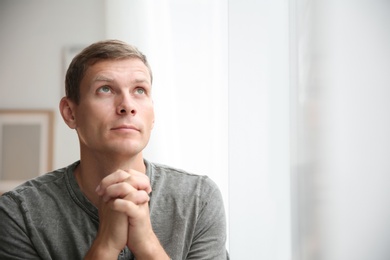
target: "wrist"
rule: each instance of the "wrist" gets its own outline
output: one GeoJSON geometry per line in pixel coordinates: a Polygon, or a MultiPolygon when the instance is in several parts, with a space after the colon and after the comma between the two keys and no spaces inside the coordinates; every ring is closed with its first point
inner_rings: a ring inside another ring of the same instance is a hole
{"type": "Polygon", "coordinates": [[[119,253],[120,255],[121,250],[109,246],[108,244],[100,242],[98,239],[96,239],[89,250],[84,258],[84,260],[90,260],[88,259],[98,260],[102,259],[106,260],[111,259],[118,259],[119,253]]]}
{"type": "Polygon", "coordinates": [[[157,237],[156,237],[153,232],[153,236],[146,242],[141,245],[137,246],[137,249],[133,250],[132,251],[134,255],[135,255],[137,260],[165,260],[165,259],[169,260],[171,259],[167,254],[161,245],[157,237]]]}

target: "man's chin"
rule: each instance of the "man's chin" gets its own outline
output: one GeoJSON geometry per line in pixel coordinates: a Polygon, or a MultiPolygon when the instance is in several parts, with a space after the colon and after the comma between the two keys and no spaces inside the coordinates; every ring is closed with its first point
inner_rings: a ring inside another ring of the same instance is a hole
{"type": "Polygon", "coordinates": [[[110,153],[120,156],[134,156],[138,154],[142,151],[144,147],[138,144],[124,142],[119,145],[114,146],[109,149],[110,153]]]}

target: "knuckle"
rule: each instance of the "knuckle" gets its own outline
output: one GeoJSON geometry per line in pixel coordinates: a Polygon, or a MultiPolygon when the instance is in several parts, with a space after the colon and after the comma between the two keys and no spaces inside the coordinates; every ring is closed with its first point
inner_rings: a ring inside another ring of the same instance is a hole
{"type": "Polygon", "coordinates": [[[116,171],[117,178],[123,180],[127,178],[129,174],[129,173],[123,170],[119,169],[116,171]]]}

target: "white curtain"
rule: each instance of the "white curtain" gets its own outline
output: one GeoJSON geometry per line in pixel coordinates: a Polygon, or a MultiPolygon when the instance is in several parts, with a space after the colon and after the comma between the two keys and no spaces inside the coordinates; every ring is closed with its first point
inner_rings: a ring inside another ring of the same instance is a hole
{"type": "Polygon", "coordinates": [[[222,0],[206,1],[182,1],[178,0],[154,1],[119,0],[106,2],[106,38],[117,38],[135,45],[147,55],[151,64],[154,78],[153,87],[153,94],[155,106],[156,120],[150,143],[145,153],[145,157],[151,160],[181,168],[194,173],[208,175],[217,183],[220,188],[224,198],[226,208],[228,212],[228,130],[227,119],[228,115],[227,54],[227,1],[222,0]]]}
{"type": "Polygon", "coordinates": [[[296,151],[298,155],[296,176],[297,218],[294,223],[297,227],[294,238],[299,241],[294,248],[294,259],[305,260],[329,259],[334,260],[354,259],[359,260],[384,260],[390,257],[388,242],[390,235],[390,201],[389,197],[390,183],[390,140],[389,136],[390,130],[389,102],[390,94],[390,1],[372,0],[359,1],[347,0],[318,1],[296,0],[297,13],[298,69],[299,73],[297,119],[300,124],[297,128],[298,136],[296,151]]]}

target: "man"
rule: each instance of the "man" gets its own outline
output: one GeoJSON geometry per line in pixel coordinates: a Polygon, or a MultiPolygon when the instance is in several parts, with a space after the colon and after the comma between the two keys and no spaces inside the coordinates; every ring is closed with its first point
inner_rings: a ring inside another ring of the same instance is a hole
{"type": "Polygon", "coordinates": [[[36,178],[3,195],[0,199],[0,259],[160,259],[227,259],[225,246],[226,234],[225,215],[221,195],[215,184],[207,177],[190,174],[180,170],[150,162],[143,158],[142,152],[148,142],[154,123],[154,111],[152,97],[152,73],[145,56],[134,47],[119,41],[109,40],[92,44],[74,58],[68,69],[66,77],[66,96],[60,102],[60,112],[66,124],[77,132],[80,145],[80,160],[67,167],[36,178]]]}

